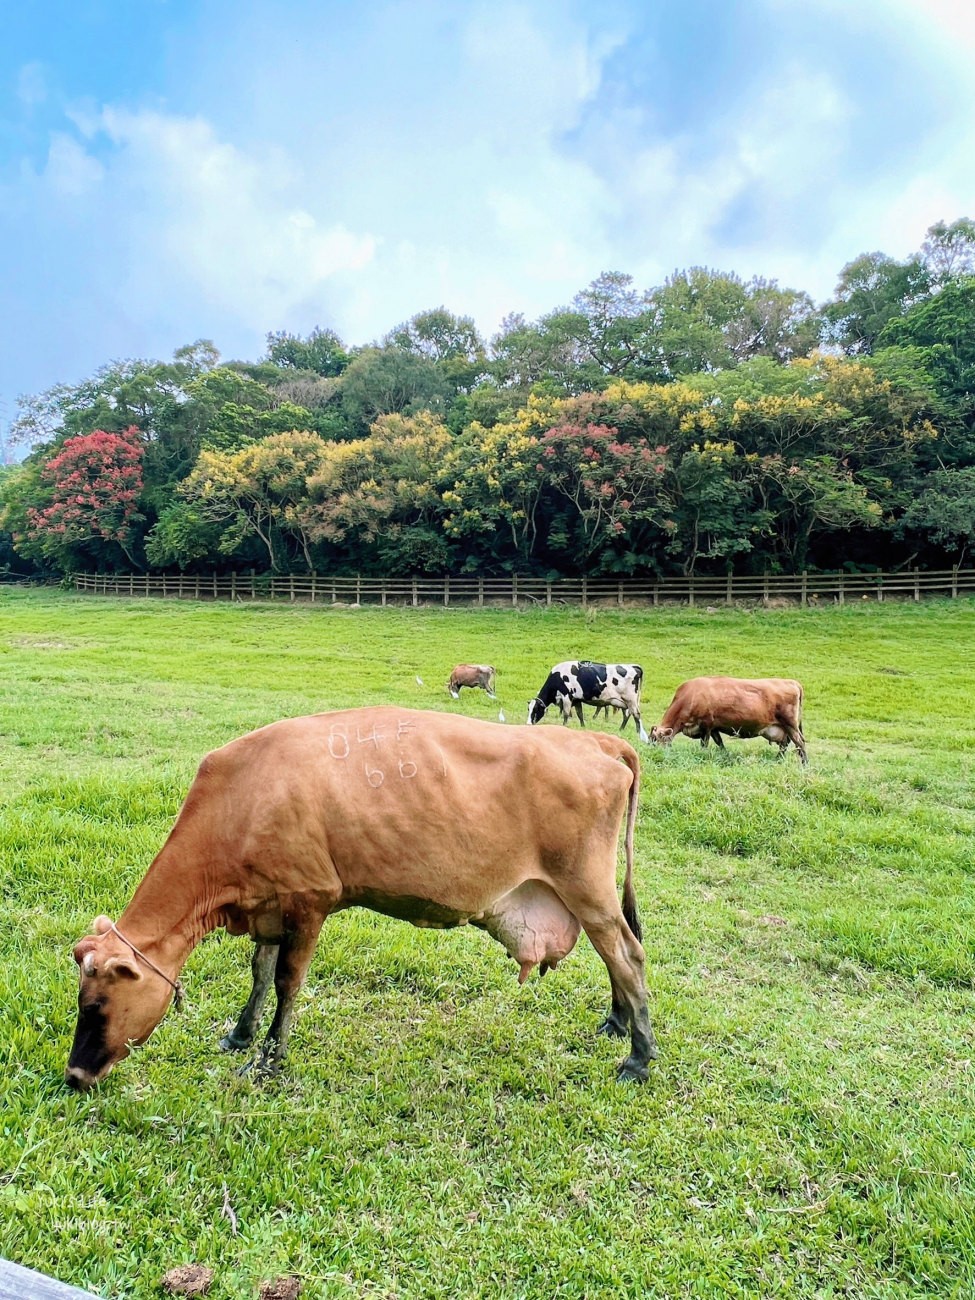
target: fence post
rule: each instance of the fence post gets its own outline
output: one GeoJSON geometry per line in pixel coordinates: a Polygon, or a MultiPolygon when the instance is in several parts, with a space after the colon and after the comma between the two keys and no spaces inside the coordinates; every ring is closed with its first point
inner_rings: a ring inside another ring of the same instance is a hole
{"type": "Polygon", "coordinates": [[[883,574],[881,571],[878,575],[878,580],[877,595],[878,603],[882,603],[884,599],[883,588],[883,574]]]}
{"type": "Polygon", "coordinates": [[[418,604],[418,599],[417,580],[415,575],[412,580],[412,604],[415,608],[418,604]]]}
{"type": "Polygon", "coordinates": [[[624,603],[624,585],[621,579],[618,583],[618,593],[617,600],[618,606],[622,607],[624,603]]]}
{"type": "Polygon", "coordinates": [[[582,579],[582,607],[587,609],[588,601],[587,578],[586,579],[585,575],[582,579]]]}
{"type": "Polygon", "coordinates": [[[356,606],[361,605],[361,575],[357,574],[356,577],[356,606]]]}
{"type": "Polygon", "coordinates": [[[763,575],[763,597],[762,595],[763,606],[767,607],[769,599],[769,574],[767,568],[763,575]]]}
{"type": "Polygon", "coordinates": [[[218,597],[218,578],[216,572],[214,571],[212,578],[213,599],[216,600],[218,597]]]}
{"type": "Polygon", "coordinates": [[[483,576],[478,578],[478,590],[477,603],[479,607],[483,607],[484,603],[484,581],[483,576]]]}
{"type": "Polygon", "coordinates": [[[236,571],[232,571],[231,578],[231,599],[232,603],[236,603],[237,597],[237,576],[236,571]]]}
{"type": "Polygon", "coordinates": [[[311,574],[311,600],[312,604],[316,603],[317,595],[317,574],[313,571],[311,574]]]}
{"type": "Polygon", "coordinates": [[[381,581],[381,605],[386,607],[387,601],[387,593],[386,580],[384,577],[381,581]]]}
{"type": "Polygon", "coordinates": [[[691,574],[687,575],[688,587],[688,601],[689,607],[694,607],[695,603],[694,580],[694,576],[691,574]]]}
{"type": "Polygon", "coordinates": [[[733,604],[733,577],[731,572],[729,571],[727,575],[726,584],[726,604],[730,606],[733,604]]]}
{"type": "Polygon", "coordinates": [[[551,607],[552,601],[552,582],[548,579],[546,582],[546,605],[551,607]]]}
{"type": "Polygon", "coordinates": [[[450,582],[449,575],[444,575],[444,590],[443,603],[445,607],[449,606],[449,584],[450,582]]]}
{"type": "Polygon", "coordinates": [[[512,574],[512,607],[517,608],[518,604],[518,574],[512,574]]]}
{"type": "Polygon", "coordinates": [[[250,595],[252,601],[256,599],[256,569],[252,568],[250,574],[250,595]]]}
{"type": "Polygon", "coordinates": [[[803,569],[801,576],[801,607],[806,607],[808,602],[807,595],[808,577],[807,570],[803,569]]]}
{"type": "Polygon", "coordinates": [[[293,603],[295,599],[294,576],[289,574],[289,600],[293,603]]]}
{"type": "Polygon", "coordinates": [[[655,581],[652,591],[652,603],[654,607],[657,607],[659,603],[659,586],[655,581]]]}
{"type": "Polygon", "coordinates": [[[952,574],[951,595],[952,599],[957,598],[958,590],[958,577],[959,569],[957,564],[952,567],[952,574]]]}
{"type": "Polygon", "coordinates": [[[844,580],[844,576],[841,572],[838,576],[838,602],[841,606],[845,603],[844,580]]]}
{"type": "Polygon", "coordinates": [[[920,600],[919,568],[915,565],[914,572],[914,601],[917,602],[920,600]]]}

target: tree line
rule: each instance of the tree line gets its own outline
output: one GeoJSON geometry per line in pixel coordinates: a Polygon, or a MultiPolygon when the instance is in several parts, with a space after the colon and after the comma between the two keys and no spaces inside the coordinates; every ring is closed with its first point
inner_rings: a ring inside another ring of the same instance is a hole
{"type": "Polygon", "coordinates": [[[962,563],[975,535],[975,221],[932,225],[919,252],[904,260],[864,253],[842,269],[834,298],[818,307],[806,293],[701,267],[677,272],[659,286],[641,292],[626,273],[604,273],[564,307],[531,321],[511,314],[488,342],[470,319],[439,308],[419,313],[368,347],[348,347],[331,329],[271,333],[259,361],[224,361],[206,340],[179,349],[169,362],[130,360],[108,363],[87,380],[22,398],[11,431],[30,451],[0,478],[0,563],[13,572],[262,570],[288,573],[630,575],[962,563]]]}

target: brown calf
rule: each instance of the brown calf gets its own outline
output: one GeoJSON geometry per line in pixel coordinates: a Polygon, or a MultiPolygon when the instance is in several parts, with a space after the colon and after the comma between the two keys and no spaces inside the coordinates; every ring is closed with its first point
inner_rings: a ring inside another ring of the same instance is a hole
{"type": "Polygon", "coordinates": [[[483,689],[492,699],[496,698],[494,689],[496,670],[493,666],[485,665],[459,664],[452,670],[447,686],[449,694],[455,699],[459,698],[459,692],[462,687],[476,688],[483,689]]]}

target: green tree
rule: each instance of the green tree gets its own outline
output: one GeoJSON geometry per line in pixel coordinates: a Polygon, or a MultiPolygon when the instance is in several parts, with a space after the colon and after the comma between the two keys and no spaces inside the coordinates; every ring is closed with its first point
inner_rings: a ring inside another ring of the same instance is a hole
{"type": "Polygon", "coordinates": [[[146,558],[151,567],[161,569],[177,566],[181,571],[202,562],[218,563],[221,556],[221,525],[209,518],[194,504],[188,501],[177,500],[165,508],[145,539],[146,558]]]}
{"type": "Polygon", "coordinates": [[[957,407],[962,417],[969,420],[975,417],[975,285],[975,275],[951,279],[936,293],[913,306],[903,317],[889,322],[880,335],[880,346],[911,347],[926,350],[928,367],[934,375],[940,392],[957,407]]]}
{"type": "Polygon", "coordinates": [[[660,489],[661,504],[665,512],[664,526],[669,536],[666,550],[679,559],[681,570],[685,575],[694,574],[698,560],[720,560],[728,564],[744,553],[752,551],[757,541],[771,531],[773,521],[769,513],[756,510],[748,463],[738,452],[733,443],[706,442],[702,446],[695,444],[677,458],[668,458],[660,489]]]}
{"type": "Polygon", "coordinates": [[[452,388],[459,392],[468,392],[487,374],[487,357],[485,344],[478,332],[472,318],[455,316],[442,306],[416,314],[407,322],[395,328],[383,340],[384,346],[397,348],[435,363],[452,388]]]}
{"type": "Polygon", "coordinates": [[[924,489],[905,511],[901,521],[901,531],[919,536],[954,555],[958,566],[962,564],[967,549],[975,540],[975,466],[959,469],[941,469],[928,476],[924,489]]]}
{"type": "Polygon", "coordinates": [[[390,414],[414,414],[425,409],[440,415],[447,409],[452,395],[451,387],[438,365],[428,358],[396,347],[367,348],[359,353],[343,375],[341,390],[341,400],[351,428],[362,437],[379,417],[390,414]]]}
{"type": "Polygon", "coordinates": [[[861,254],[842,269],[834,298],[823,307],[826,337],[850,354],[869,354],[874,350],[886,325],[904,314],[931,291],[931,274],[921,257],[916,257],[900,262],[880,252],[861,254]]]}
{"type": "Polygon", "coordinates": [[[975,222],[967,218],[960,218],[949,224],[939,221],[929,227],[922,248],[922,258],[934,284],[941,285],[958,276],[972,276],[975,272],[975,222]]]}
{"type": "Polygon", "coordinates": [[[633,288],[633,276],[617,272],[604,272],[574,299],[573,308],[578,317],[577,334],[580,345],[599,374],[611,377],[623,377],[633,380],[663,378],[655,312],[648,309],[645,297],[633,288]]]}
{"type": "Polygon", "coordinates": [[[322,377],[335,377],[343,373],[351,359],[351,354],[334,331],[317,327],[305,338],[285,332],[268,333],[266,359],[274,366],[282,369],[312,372],[322,377]]]}
{"type": "Polygon", "coordinates": [[[598,368],[593,366],[585,345],[587,330],[585,318],[578,312],[560,310],[543,317],[536,323],[529,323],[520,312],[506,316],[497,335],[491,340],[492,372],[501,387],[515,390],[522,403],[534,386],[542,385],[556,395],[580,392],[598,380],[598,368]]]}

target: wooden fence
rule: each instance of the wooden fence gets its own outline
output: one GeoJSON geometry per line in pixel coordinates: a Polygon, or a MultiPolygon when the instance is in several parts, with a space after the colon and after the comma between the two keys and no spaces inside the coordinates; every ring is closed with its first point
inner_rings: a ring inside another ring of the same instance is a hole
{"type": "Polygon", "coordinates": [[[216,575],[77,574],[72,578],[77,591],[128,597],[158,597],[202,600],[281,601],[352,605],[463,606],[642,605],[679,604],[701,606],[794,602],[800,605],[894,599],[919,601],[924,596],[956,597],[975,592],[975,569],[954,569],[942,571],[906,570],[895,573],[819,573],[674,577],[659,579],[567,578],[548,581],[530,577],[426,577],[380,578],[355,576],[240,574],[216,575]]]}

